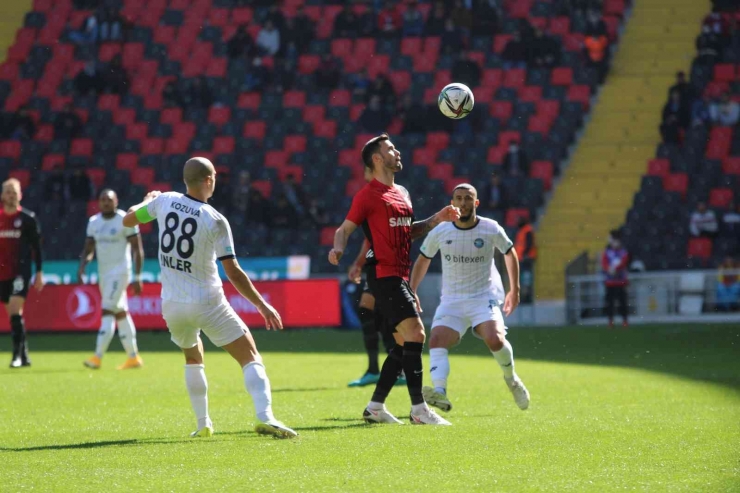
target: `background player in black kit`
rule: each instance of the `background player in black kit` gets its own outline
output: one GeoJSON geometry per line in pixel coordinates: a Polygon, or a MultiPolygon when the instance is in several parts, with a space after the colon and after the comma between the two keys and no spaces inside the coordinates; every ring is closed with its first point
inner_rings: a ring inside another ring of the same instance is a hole
{"type": "Polygon", "coordinates": [[[24,322],[22,317],[24,304],[32,274],[31,264],[35,261],[36,271],[34,287],[37,291],[41,291],[43,287],[42,258],[40,228],[34,213],[19,206],[22,197],[20,181],[12,178],[2,183],[1,199],[3,207],[0,213],[0,300],[9,314],[13,346],[13,354],[10,365],[11,369],[30,365],[24,322]]]}

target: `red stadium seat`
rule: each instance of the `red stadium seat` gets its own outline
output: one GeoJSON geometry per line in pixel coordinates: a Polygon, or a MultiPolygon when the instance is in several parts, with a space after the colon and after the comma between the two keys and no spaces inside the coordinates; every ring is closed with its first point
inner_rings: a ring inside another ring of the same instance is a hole
{"type": "MultiPolygon", "coordinates": [[[[322,228],[320,234],[320,244],[323,246],[333,246],[334,242],[334,238],[336,227],[331,226],[327,226],[322,228]]],[[[355,194],[347,193],[347,196],[351,196],[355,194]]]]}
{"type": "Polygon", "coordinates": [[[542,180],[545,190],[547,191],[551,190],[554,171],[554,166],[552,162],[548,161],[533,161],[530,167],[530,177],[542,180]]]}
{"type": "Polygon", "coordinates": [[[714,80],[718,82],[725,82],[729,83],[735,81],[735,68],[734,64],[724,63],[714,65],[714,80]]]}
{"type": "Polygon", "coordinates": [[[250,109],[259,109],[261,102],[261,94],[257,92],[247,92],[240,94],[237,101],[237,105],[239,108],[250,109]]]}
{"type": "Polygon", "coordinates": [[[529,209],[523,208],[512,208],[507,210],[505,218],[505,226],[510,228],[517,227],[519,222],[519,219],[523,217],[529,220],[530,218],[530,213],[529,209]]]}
{"type": "Polygon", "coordinates": [[[542,86],[523,86],[518,89],[519,100],[526,102],[539,102],[542,98],[542,86]]]}
{"type": "Polygon", "coordinates": [[[306,94],[302,91],[295,90],[293,91],[288,91],[283,94],[283,106],[286,108],[301,108],[305,106],[306,102],[306,94]]]}
{"type": "Polygon", "coordinates": [[[324,120],[326,110],[325,106],[321,105],[308,105],[303,108],[302,114],[302,118],[304,122],[311,123],[318,121],[324,120]]]}
{"type": "Polygon", "coordinates": [[[449,132],[443,132],[429,132],[427,135],[426,146],[431,149],[438,151],[445,149],[449,146],[450,136],[449,132]]]}
{"type": "Polygon", "coordinates": [[[411,76],[410,72],[406,71],[394,71],[389,74],[389,78],[392,84],[394,89],[397,94],[402,94],[406,92],[411,85],[411,76]]]}
{"type": "Polygon", "coordinates": [[[427,166],[427,172],[429,180],[439,180],[444,181],[448,180],[452,178],[454,173],[454,166],[450,164],[436,163],[432,163],[432,165],[427,166]]]}
{"type": "Polygon", "coordinates": [[[231,21],[230,17],[230,13],[229,9],[223,8],[211,8],[209,16],[209,24],[214,26],[221,27],[228,25],[231,21]]]}
{"type": "Polygon", "coordinates": [[[727,157],[723,162],[723,173],[730,175],[740,175],[740,157],[727,157]]]}
{"type": "Polygon", "coordinates": [[[431,54],[437,56],[441,49],[441,38],[435,36],[425,37],[423,52],[431,54]]]}
{"type": "Polygon", "coordinates": [[[267,180],[257,180],[252,182],[252,187],[263,195],[263,197],[268,198],[272,195],[272,183],[267,180]]]}
{"type": "Polygon", "coordinates": [[[419,73],[430,73],[435,72],[438,58],[436,54],[434,55],[430,55],[425,52],[413,59],[413,71],[419,73]]]}
{"type": "Polygon", "coordinates": [[[345,107],[349,107],[351,103],[351,95],[350,91],[342,89],[336,89],[331,92],[329,98],[329,106],[345,107]]]}
{"type": "Polygon", "coordinates": [[[715,188],[710,191],[709,200],[709,206],[712,207],[727,209],[733,201],[734,197],[733,190],[729,188],[715,188]]]}
{"type": "Polygon", "coordinates": [[[717,160],[722,160],[729,155],[731,145],[731,141],[714,140],[710,140],[710,142],[708,143],[705,155],[708,159],[717,160]]]}
{"type": "Polygon", "coordinates": [[[561,36],[570,33],[570,18],[566,16],[561,16],[559,17],[555,17],[550,19],[549,28],[549,33],[553,35],[559,35],[561,36]]]}
{"type": "Polygon", "coordinates": [[[604,4],[603,11],[603,15],[610,15],[623,16],[626,9],[626,4],[625,0],[606,0],[604,4]]]}
{"type": "Polygon", "coordinates": [[[163,97],[161,93],[150,93],[145,96],[144,101],[144,107],[147,109],[160,109],[164,106],[163,97]]]}
{"type": "Polygon", "coordinates": [[[707,260],[711,257],[713,244],[711,239],[707,238],[690,238],[688,242],[687,252],[687,256],[691,258],[698,258],[707,260]]]}
{"type": "Polygon", "coordinates": [[[552,124],[552,120],[550,117],[538,115],[534,115],[529,118],[527,129],[530,132],[536,132],[540,133],[544,136],[549,134],[552,124]]]}
{"type": "Polygon", "coordinates": [[[115,56],[121,53],[121,47],[119,44],[111,43],[105,43],[100,46],[98,54],[99,61],[108,62],[115,56]]]}
{"type": "Polygon", "coordinates": [[[42,163],[41,171],[50,171],[58,167],[64,168],[66,160],[65,156],[61,154],[45,154],[42,163]]]}
{"type": "Polygon", "coordinates": [[[30,170],[22,169],[14,169],[9,172],[8,177],[10,178],[14,178],[20,181],[21,187],[23,189],[27,188],[31,181],[31,177],[30,170]]]}
{"type": "Polygon", "coordinates": [[[44,142],[49,142],[53,140],[54,136],[54,129],[53,125],[49,124],[38,125],[34,139],[35,141],[44,142]]]}
{"type": "Polygon", "coordinates": [[[71,140],[70,151],[70,155],[75,156],[80,156],[91,157],[93,152],[93,140],[85,138],[79,138],[71,140]]]}
{"type": "Polygon", "coordinates": [[[437,70],[434,74],[433,88],[440,89],[452,82],[451,71],[449,70],[437,70]]]}
{"type": "Polygon", "coordinates": [[[191,139],[195,136],[196,132],[196,127],[194,123],[187,121],[172,125],[172,132],[173,136],[180,138],[191,139]]]}
{"type": "Polygon", "coordinates": [[[569,87],[567,95],[567,100],[571,102],[581,102],[585,109],[589,108],[590,102],[591,91],[589,85],[574,85],[569,87]]]}
{"type": "Polygon", "coordinates": [[[213,145],[213,152],[220,154],[230,154],[234,152],[235,148],[235,139],[232,137],[222,137],[224,136],[214,138],[213,145]]]}
{"type": "Polygon", "coordinates": [[[283,147],[286,152],[293,153],[306,152],[307,144],[307,137],[304,135],[287,135],[284,140],[283,147]]]}
{"type": "Polygon", "coordinates": [[[560,113],[560,102],[556,100],[541,100],[536,103],[537,114],[554,120],[560,113]]]}
{"type": "Polygon", "coordinates": [[[85,171],[89,178],[96,188],[96,189],[100,189],[103,185],[105,181],[106,174],[106,170],[103,168],[86,168],[85,171]]]}
{"type": "Polygon", "coordinates": [[[140,146],[142,156],[143,155],[158,155],[163,153],[164,147],[164,139],[160,138],[147,138],[142,140],[140,146]]]}
{"type": "Polygon", "coordinates": [[[512,39],[512,35],[495,35],[493,43],[493,51],[498,54],[501,54],[504,50],[509,41],[512,39]]]}
{"type": "MultiPolygon", "coordinates": [[[[357,194],[366,184],[364,179],[354,179],[348,181],[345,186],[345,196],[351,197],[357,194]]],[[[334,230],[337,228],[333,228],[334,230]]]]}
{"type": "Polygon", "coordinates": [[[253,19],[253,10],[247,6],[243,8],[234,8],[232,11],[232,19],[231,17],[232,24],[240,25],[245,24],[250,24],[253,19]]]}
{"type": "Polygon", "coordinates": [[[116,156],[116,161],[115,165],[116,169],[121,170],[125,170],[132,171],[136,169],[138,165],[138,155],[134,153],[123,153],[116,156]]]}
{"type": "Polygon", "coordinates": [[[173,137],[166,140],[165,144],[164,153],[165,155],[183,154],[187,153],[189,145],[190,138],[186,136],[177,133],[173,131],[173,137]]]}
{"type": "Polygon", "coordinates": [[[353,44],[352,39],[336,39],[331,42],[331,52],[332,56],[343,59],[348,58],[352,56],[353,44]]]}
{"type": "Polygon", "coordinates": [[[338,155],[338,165],[343,166],[353,167],[358,163],[359,159],[359,152],[353,149],[348,149],[344,150],[341,150],[338,155]]]}
{"type": "Polygon", "coordinates": [[[212,58],[208,63],[205,70],[205,74],[207,77],[222,78],[227,75],[228,67],[228,58],[212,58]]]}
{"type": "Polygon", "coordinates": [[[336,137],[337,133],[337,122],[330,120],[326,120],[322,121],[318,121],[313,124],[313,130],[314,136],[319,137],[329,138],[331,139],[336,137]]]}
{"type": "Polygon", "coordinates": [[[412,162],[417,165],[422,165],[429,166],[435,163],[438,154],[437,150],[430,148],[419,148],[413,150],[412,157],[412,162]]]}
{"type": "Polygon", "coordinates": [[[564,86],[568,86],[572,85],[573,81],[573,72],[572,68],[568,67],[557,67],[552,70],[551,75],[551,83],[554,85],[564,86]]]}
{"type": "Polygon", "coordinates": [[[135,185],[142,185],[149,188],[154,181],[155,177],[155,170],[151,168],[141,167],[137,169],[135,173],[131,173],[131,183],[135,185]]]}
{"type": "Polygon", "coordinates": [[[562,37],[563,41],[563,46],[566,51],[570,51],[579,53],[583,50],[585,37],[582,33],[570,33],[562,37]]]}
{"type": "Polygon", "coordinates": [[[99,205],[99,201],[94,199],[87,202],[86,211],[87,216],[91,217],[99,213],[100,212],[99,205]]]}
{"type": "Polygon", "coordinates": [[[670,174],[670,161],[667,159],[661,158],[657,158],[649,161],[648,165],[648,169],[647,176],[657,176],[664,177],[670,174]]]}
{"type": "Polygon", "coordinates": [[[125,135],[127,140],[137,140],[139,141],[147,138],[148,134],[148,124],[143,122],[139,122],[127,126],[125,135]]]}
{"type": "Polygon", "coordinates": [[[409,56],[415,56],[422,52],[422,38],[414,37],[404,37],[401,41],[401,54],[409,56]]]}
{"type": "Polygon", "coordinates": [[[481,85],[485,87],[485,86],[497,88],[501,86],[503,82],[503,71],[500,69],[484,69],[482,75],[482,80],[481,85]]]}
{"type": "Polygon", "coordinates": [[[486,160],[487,164],[502,165],[507,149],[504,147],[491,146],[488,150],[486,160]]]}
{"type": "Polygon", "coordinates": [[[360,38],[355,41],[354,49],[352,55],[356,59],[366,61],[368,61],[376,55],[376,40],[373,38],[360,38]]]}
{"type": "Polygon", "coordinates": [[[182,122],[182,108],[166,108],[161,111],[160,116],[160,123],[165,124],[173,125],[182,122]]]}
{"type": "Polygon", "coordinates": [[[209,108],[208,117],[208,122],[213,123],[217,125],[223,125],[231,120],[231,109],[227,106],[213,106],[209,108]]]}
{"type": "Polygon", "coordinates": [[[116,94],[101,94],[98,98],[97,105],[98,109],[105,111],[115,111],[119,107],[120,103],[120,96],[116,94]]]}
{"type": "Polygon", "coordinates": [[[377,54],[371,57],[367,60],[366,69],[367,67],[368,75],[372,78],[374,78],[381,74],[386,74],[389,72],[390,62],[390,57],[387,55],[377,54]]]}
{"type": "Polygon", "coordinates": [[[665,191],[674,192],[680,192],[684,197],[688,189],[689,180],[687,173],[673,173],[669,174],[663,178],[663,187],[665,191]]]}
{"type": "Polygon", "coordinates": [[[717,126],[712,128],[710,132],[709,141],[716,143],[731,143],[733,136],[733,131],[732,127],[721,127],[717,126]]]}
{"type": "Polygon", "coordinates": [[[280,168],[287,165],[290,157],[287,151],[269,151],[265,153],[264,165],[267,167],[276,168],[280,168]]]}
{"type": "Polygon", "coordinates": [[[517,142],[521,142],[521,133],[517,131],[507,130],[509,131],[504,131],[499,134],[499,143],[504,144],[502,145],[507,145],[514,141],[517,142]]]}
{"type": "Polygon", "coordinates": [[[505,87],[517,88],[525,86],[527,73],[525,69],[511,69],[504,72],[504,77],[502,85],[505,87]]]}
{"type": "Polygon", "coordinates": [[[298,72],[305,75],[314,73],[318,68],[321,62],[321,58],[317,55],[301,55],[298,62],[298,72]]]}
{"type": "Polygon", "coordinates": [[[249,138],[253,138],[261,140],[265,138],[266,134],[266,125],[264,121],[251,121],[245,123],[243,131],[243,136],[249,138]]]}
{"type": "Polygon", "coordinates": [[[513,104],[508,101],[498,101],[494,100],[490,106],[490,115],[494,118],[498,119],[503,122],[507,122],[511,117],[513,113],[513,104]]]}

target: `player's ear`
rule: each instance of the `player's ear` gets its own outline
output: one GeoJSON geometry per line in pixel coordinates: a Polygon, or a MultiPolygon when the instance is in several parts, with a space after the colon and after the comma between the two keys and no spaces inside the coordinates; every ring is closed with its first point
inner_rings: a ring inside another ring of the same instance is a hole
{"type": "Polygon", "coordinates": [[[480,200],[479,199],[475,199],[475,206],[476,208],[479,207],[480,203],[480,200]]]}

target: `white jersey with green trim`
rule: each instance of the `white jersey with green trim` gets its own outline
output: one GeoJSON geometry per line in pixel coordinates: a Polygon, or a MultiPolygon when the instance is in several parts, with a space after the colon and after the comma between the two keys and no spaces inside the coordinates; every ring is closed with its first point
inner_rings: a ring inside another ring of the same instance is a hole
{"type": "Polygon", "coordinates": [[[486,301],[493,300],[497,303],[503,303],[505,295],[500,275],[493,262],[495,249],[507,253],[513,246],[504,229],[494,220],[478,216],[476,225],[467,229],[461,229],[452,222],[445,222],[434,228],[427,236],[421,248],[421,254],[431,259],[440,251],[442,262],[442,292],[441,301],[481,299],[486,301]]]}
{"type": "Polygon", "coordinates": [[[221,279],[218,272],[217,261],[235,257],[233,238],[229,224],[226,218],[209,205],[190,196],[175,192],[167,192],[160,195],[146,206],[148,215],[157,220],[159,231],[159,252],[158,259],[161,267],[162,299],[175,302],[208,305],[215,305],[226,302],[221,279]]]}
{"type": "Polygon", "coordinates": [[[129,228],[123,226],[123,219],[125,212],[117,209],[111,218],[106,218],[100,213],[90,216],[85,236],[95,241],[95,251],[97,259],[99,277],[110,276],[130,276],[132,264],[131,255],[131,248],[128,239],[139,234],[139,227],[129,228]]]}

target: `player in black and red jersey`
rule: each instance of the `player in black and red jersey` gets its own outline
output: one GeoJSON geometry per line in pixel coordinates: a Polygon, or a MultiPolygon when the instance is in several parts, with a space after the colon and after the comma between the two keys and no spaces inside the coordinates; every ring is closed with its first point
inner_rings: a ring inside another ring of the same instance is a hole
{"type": "Polygon", "coordinates": [[[0,299],[9,315],[14,353],[9,367],[14,368],[31,365],[28,353],[24,323],[22,316],[25,299],[27,295],[32,272],[32,264],[35,260],[36,272],[34,288],[40,292],[43,287],[42,258],[40,228],[34,213],[19,206],[22,197],[20,181],[12,178],[2,183],[1,199],[3,207],[0,213],[0,299]]]}
{"type": "Polygon", "coordinates": [[[363,165],[373,171],[373,179],[354,198],[347,218],[335,233],[334,247],[329,254],[329,262],[338,266],[350,235],[361,225],[374,253],[373,257],[368,259],[368,282],[376,300],[376,308],[396,331],[394,335],[397,344],[390,352],[384,363],[372,398],[363,414],[364,421],[382,423],[402,423],[385,408],[384,403],[401,371],[405,371],[412,407],[409,420],[414,424],[427,424],[446,425],[450,424],[427,406],[422,395],[423,370],[421,357],[425,338],[424,327],[417,310],[416,297],[409,284],[411,241],[425,235],[441,222],[458,220],[461,211],[449,205],[425,221],[415,221],[408,190],[394,182],[395,174],[403,169],[401,155],[385,133],[368,141],[362,151],[363,165]]]}

